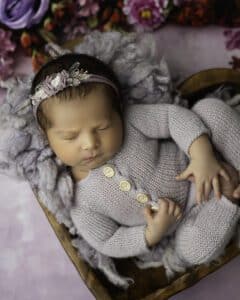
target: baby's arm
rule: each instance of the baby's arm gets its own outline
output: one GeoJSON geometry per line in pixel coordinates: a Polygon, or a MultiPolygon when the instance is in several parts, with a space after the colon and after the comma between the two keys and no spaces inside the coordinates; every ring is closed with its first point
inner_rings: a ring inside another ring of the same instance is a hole
{"type": "Polygon", "coordinates": [[[205,125],[196,113],[191,110],[179,105],[171,104],[137,104],[129,105],[126,109],[126,118],[133,126],[137,128],[146,136],[150,138],[167,138],[171,137],[186,154],[190,158],[189,149],[192,143],[199,137],[205,133],[207,135],[211,138],[211,131],[205,125]]]}
{"type": "Polygon", "coordinates": [[[75,207],[71,209],[71,215],[73,222],[77,229],[79,234],[94,248],[100,252],[108,256],[117,258],[130,257],[140,255],[146,253],[150,251],[145,238],[145,233],[146,225],[142,225],[130,227],[126,226],[121,226],[113,220],[105,215],[99,213],[88,208],[89,207],[82,206],[80,207],[75,207]]]}

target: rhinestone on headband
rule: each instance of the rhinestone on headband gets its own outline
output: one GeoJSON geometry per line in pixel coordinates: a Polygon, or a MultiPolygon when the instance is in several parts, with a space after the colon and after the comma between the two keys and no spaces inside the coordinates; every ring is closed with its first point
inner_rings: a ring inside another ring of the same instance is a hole
{"type": "Polygon", "coordinates": [[[35,89],[35,93],[30,96],[31,103],[33,107],[33,112],[38,124],[37,115],[37,110],[40,104],[43,100],[56,94],[66,88],[70,86],[77,86],[84,82],[98,82],[107,84],[111,86],[115,91],[119,95],[118,89],[114,83],[106,78],[102,76],[93,74],[89,74],[88,72],[83,70],[82,67],[80,70],[80,62],[75,62],[69,69],[68,71],[64,69],[60,72],[54,73],[46,77],[35,89]]]}

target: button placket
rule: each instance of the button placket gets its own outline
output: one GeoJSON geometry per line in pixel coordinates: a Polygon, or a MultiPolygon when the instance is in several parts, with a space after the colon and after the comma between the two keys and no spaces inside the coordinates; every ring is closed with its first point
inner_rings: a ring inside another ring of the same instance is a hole
{"type": "Polygon", "coordinates": [[[147,194],[143,193],[138,193],[136,198],[138,202],[142,203],[143,204],[149,201],[149,196],[147,194]]]}
{"type": "Polygon", "coordinates": [[[131,183],[127,180],[121,180],[119,184],[120,189],[125,192],[127,192],[131,190],[131,183]]]}
{"type": "Polygon", "coordinates": [[[103,166],[103,173],[107,178],[115,180],[118,184],[120,190],[124,192],[128,192],[131,197],[141,204],[145,204],[151,200],[151,199],[150,195],[141,188],[135,188],[134,184],[127,178],[121,175],[119,171],[117,169],[115,165],[111,164],[107,164],[103,166]]]}
{"type": "Polygon", "coordinates": [[[115,175],[115,170],[113,166],[111,165],[105,165],[103,168],[103,172],[106,177],[111,178],[115,175]]]}

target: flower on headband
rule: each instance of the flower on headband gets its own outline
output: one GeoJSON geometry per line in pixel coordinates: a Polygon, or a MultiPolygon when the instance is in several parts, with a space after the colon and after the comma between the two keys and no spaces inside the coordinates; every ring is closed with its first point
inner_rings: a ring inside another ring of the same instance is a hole
{"type": "Polygon", "coordinates": [[[47,76],[44,81],[39,84],[36,88],[36,92],[31,97],[32,105],[34,106],[38,104],[44,99],[56,94],[60,91],[69,86],[77,86],[83,81],[92,76],[82,69],[79,69],[79,62],[75,63],[70,67],[69,71],[63,70],[61,72],[55,73],[52,74],[47,76]]]}

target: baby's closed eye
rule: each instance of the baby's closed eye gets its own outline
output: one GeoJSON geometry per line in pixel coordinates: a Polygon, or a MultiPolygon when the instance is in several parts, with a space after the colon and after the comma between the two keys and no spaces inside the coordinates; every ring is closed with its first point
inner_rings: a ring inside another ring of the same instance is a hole
{"type": "Polygon", "coordinates": [[[111,127],[110,123],[109,125],[101,127],[102,128],[96,128],[99,130],[105,130],[111,127]]]}
{"type": "MultiPolygon", "coordinates": [[[[73,140],[77,138],[79,134],[79,133],[77,134],[65,135],[61,135],[61,138],[65,140],[73,140]]],[[[111,126],[110,122],[109,124],[107,124],[94,128],[94,131],[98,130],[103,131],[101,130],[106,130],[111,127],[111,126]]]]}

